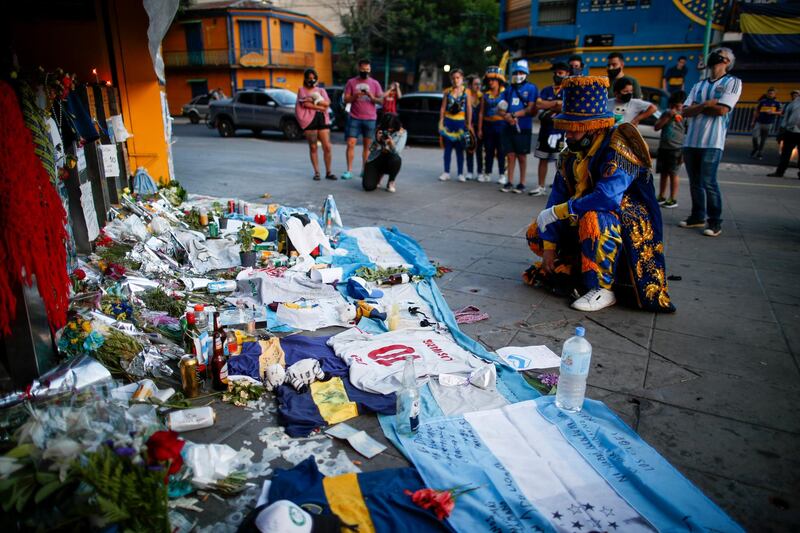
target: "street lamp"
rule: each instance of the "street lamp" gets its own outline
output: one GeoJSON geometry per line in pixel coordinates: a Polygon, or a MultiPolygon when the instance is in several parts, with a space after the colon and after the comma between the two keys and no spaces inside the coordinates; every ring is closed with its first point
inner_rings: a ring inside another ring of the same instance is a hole
{"type": "Polygon", "coordinates": [[[451,69],[451,65],[447,64],[446,63],[443,67],[444,72],[449,73],[451,69]]]}
{"type": "Polygon", "coordinates": [[[484,52],[487,53],[491,52],[492,51],[492,47],[491,45],[487,45],[484,49],[484,52]]]}

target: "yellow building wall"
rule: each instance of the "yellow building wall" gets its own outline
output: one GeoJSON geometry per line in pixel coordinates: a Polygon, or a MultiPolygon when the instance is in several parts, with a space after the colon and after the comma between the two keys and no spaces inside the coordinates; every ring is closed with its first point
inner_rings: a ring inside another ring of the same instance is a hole
{"type": "Polygon", "coordinates": [[[122,0],[111,0],[109,4],[109,8],[122,111],[127,129],[133,135],[127,141],[132,170],[140,166],[147,168],[150,175],[161,182],[167,182],[171,179],[168,159],[168,145],[165,138],[161,98],[162,89],[157,81],[148,48],[147,36],[148,20],[147,15],[141,3],[122,0]]]}
{"type": "Polygon", "coordinates": [[[189,21],[175,21],[171,26],[162,42],[162,49],[164,53],[169,52],[183,52],[187,50],[184,26],[188,23],[195,23],[199,21],[201,23],[203,32],[203,45],[205,50],[228,50],[227,16],[216,16],[214,17],[200,18],[189,21]]]}
{"type": "MultiPolygon", "coordinates": [[[[769,87],[775,88],[776,92],[776,97],[780,102],[787,103],[791,101],[790,95],[790,91],[797,89],[799,84],[795,82],[779,82],[775,83],[763,82],[743,82],[742,87],[742,94],[740,98],[740,102],[757,102],[760,97],[765,94],[769,87]]],[[[732,75],[736,74],[734,69],[732,75]]]]}

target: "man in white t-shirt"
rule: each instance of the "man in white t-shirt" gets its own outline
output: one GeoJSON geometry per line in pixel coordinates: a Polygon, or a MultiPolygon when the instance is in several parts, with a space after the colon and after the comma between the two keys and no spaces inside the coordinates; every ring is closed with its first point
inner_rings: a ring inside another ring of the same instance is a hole
{"type": "Polygon", "coordinates": [[[685,166],[689,177],[692,203],[692,210],[690,216],[678,224],[682,227],[689,228],[706,226],[703,232],[705,236],[716,237],[721,233],[722,198],[717,181],[717,169],[723,153],[730,115],[741,95],[742,89],[741,80],[727,73],[734,67],[735,56],[729,48],[721,47],[712,51],[705,62],[710,70],[709,77],[695,84],[689,93],[684,105],[682,116],[689,120],[683,148],[685,166]]]}
{"type": "Polygon", "coordinates": [[[654,104],[638,98],[634,98],[634,85],[630,78],[624,77],[617,80],[614,84],[614,93],[615,97],[608,100],[608,110],[613,113],[617,124],[624,123],[630,123],[636,126],[644,119],[654,114],[657,109],[654,104]]]}

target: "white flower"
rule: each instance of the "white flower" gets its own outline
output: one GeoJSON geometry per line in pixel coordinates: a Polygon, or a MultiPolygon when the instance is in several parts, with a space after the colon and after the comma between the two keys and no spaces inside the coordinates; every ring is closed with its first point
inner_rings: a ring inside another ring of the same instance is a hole
{"type": "Polygon", "coordinates": [[[0,478],[4,479],[19,469],[23,468],[24,464],[16,459],[15,458],[0,456],[0,478]]]}

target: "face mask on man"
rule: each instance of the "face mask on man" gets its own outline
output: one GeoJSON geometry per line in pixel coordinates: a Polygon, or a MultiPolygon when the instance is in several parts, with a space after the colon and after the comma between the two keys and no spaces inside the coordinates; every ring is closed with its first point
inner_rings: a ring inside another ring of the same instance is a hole
{"type": "Polygon", "coordinates": [[[577,153],[586,151],[591,145],[593,137],[587,134],[578,140],[571,140],[567,139],[566,142],[567,147],[570,152],[577,153]]]}
{"type": "Polygon", "coordinates": [[[561,84],[565,78],[565,76],[553,75],[553,77],[552,78],[555,85],[561,85],[561,84]]]}
{"type": "Polygon", "coordinates": [[[367,79],[369,75],[369,71],[363,70],[358,72],[361,79],[367,79]]]}
{"type": "Polygon", "coordinates": [[[716,65],[724,62],[726,58],[718,52],[712,52],[708,57],[707,64],[710,68],[716,65]]]}
{"type": "Polygon", "coordinates": [[[513,74],[512,78],[512,82],[515,84],[521,84],[525,82],[527,78],[527,75],[523,73],[518,73],[520,74],[513,74]]]}
{"type": "Polygon", "coordinates": [[[631,93],[627,93],[625,94],[620,94],[617,98],[618,101],[623,103],[627,103],[631,101],[633,94],[631,93]]]}
{"type": "Polygon", "coordinates": [[[611,67],[607,68],[607,74],[610,80],[616,79],[619,74],[620,74],[621,70],[621,68],[609,68],[611,67]]]}
{"type": "Polygon", "coordinates": [[[571,68],[571,75],[574,76],[580,76],[582,73],[582,67],[576,66],[571,68]]]}

